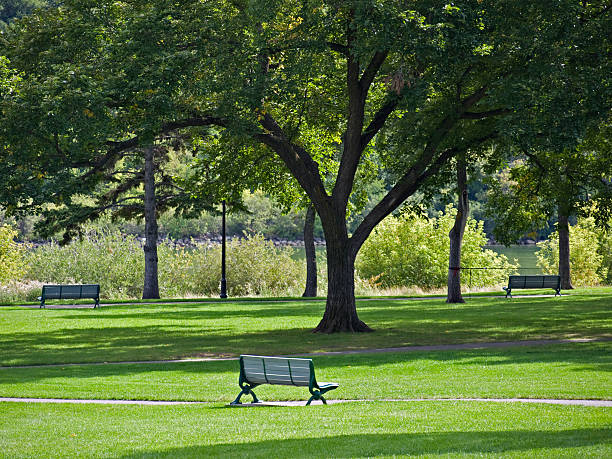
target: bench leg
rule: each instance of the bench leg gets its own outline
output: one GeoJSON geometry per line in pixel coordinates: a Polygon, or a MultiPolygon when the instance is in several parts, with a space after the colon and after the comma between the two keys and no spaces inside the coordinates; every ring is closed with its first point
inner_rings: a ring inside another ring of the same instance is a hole
{"type": "Polygon", "coordinates": [[[42,300],[41,301],[39,308],[45,308],[45,302],[46,301],[42,300]]]}
{"type": "Polygon", "coordinates": [[[556,289],[555,292],[555,298],[558,294],[558,296],[562,296],[560,292],[560,289],[556,289]]]}
{"type": "Polygon", "coordinates": [[[327,401],[326,400],[319,391],[315,391],[308,401],[307,400],[306,406],[309,406],[313,400],[320,400],[324,403],[323,404],[327,405],[327,401]]]}
{"type": "Polygon", "coordinates": [[[232,405],[237,405],[241,404],[240,399],[243,395],[248,395],[250,394],[253,398],[253,403],[260,403],[260,401],[256,396],[252,389],[253,389],[254,386],[250,386],[246,385],[241,387],[242,390],[234,401],[229,404],[232,405]]]}
{"type": "Polygon", "coordinates": [[[324,403],[323,404],[327,405],[327,401],[326,400],[323,396],[323,394],[332,389],[329,389],[325,390],[317,390],[311,391],[312,396],[310,398],[306,404],[306,406],[310,405],[313,400],[320,400],[324,403]]]}
{"type": "Polygon", "coordinates": [[[95,298],[95,300],[94,309],[98,307],[99,307],[99,298],[95,298]]]}

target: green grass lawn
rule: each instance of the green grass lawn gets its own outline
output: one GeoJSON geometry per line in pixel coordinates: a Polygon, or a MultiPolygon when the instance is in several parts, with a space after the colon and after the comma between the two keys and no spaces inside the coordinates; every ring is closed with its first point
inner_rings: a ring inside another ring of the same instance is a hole
{"type": "Polygon", "coordinates": [[[7,457],[111,457],[131,458],[152,457],[257,457],[273,458],[317,457],[396,457],[400,456],[449,457],[610,457],[612,437],[612,410],[603,408],[489,403],[443,402],[387,403],[380,402],[303,407],[228,408],[221,405],[181,406],[121,406],[28,404],[4,403],[0,405],[0,455],[7,457]]]}
{"type": "MultiPolygon", "coordinates": [[[[329,394],[332,399],[444,398],[524,398],[603,399],[610,398],[612,385],[612,342],[478,350],[321,356],[313,357],[318,380],[340,382],[340,387],[329,394]]],[[[28,368],[0,368],[0,396],[54,398],[133,399],[231,402],[238,393],[238,361],[208,361],[179,363],[86,365],[28,368]]],[[[261,386],[255,391],[262,400],[307,400],[309,394],[306,388],[275,386],[261,386]]]]}
{"type": "Polygon", "coordinates": [[[375,329],[376,333],[320,335],[310,333],[322,317],[324,301],[254,302],[232,301],[228,302],[136,305],[121,305],[92,309],[31,309],[15,307],[0,308],[0,365],[165,359],[187,357],[237,355],[244,353],[278,354],[417,345],[502,341],[532,339],[595,338],[612,336],[610,309],[612,288],[573,293],[559,298],[533,298],[474,297],[462,305],[450,305],[441,300],[365,300],[358,303],[360,318],[375,329]]]}
{"type": "MultiPolygon", "coordinates": [[[[411,402],[382,401],[386,399],[509,398],[612,399],[612,341],[471,350],[313,356],[318,380],[341,383],[328,398],[374,400],[322,406],[230,408],[226,406],[238,393],[238,361],[125,364],[111,362],[183,357],[236,355],[242,353],[281,354],[378,347],[554,338],[608,338],[612,335],[610,311],[612,288],[576,290],[560,298],[470,298],[465,305],[448,305],[439,300],[371,300],[358,303],[359,316],[377,331],[370,334],[315,335],[310,332],[322,315],[324,302],[237,301],[174,305],[119,305],[98,309],[50,309],[0,308],[0,359],[3,365],[58,363],[66,365],[0,369],[0,397],[10,397],[205,401],[202,405],[159,406],[26,403],[0,403],[0,457],[410,457],[612,457],[612,408],[533,404],[431,400],[411,402]],[[68,363],[109,361],[104,365],[68,363]]],[[[307,400],[306,388],[262,386],[255,391],[262,400],[307,400]]]]}

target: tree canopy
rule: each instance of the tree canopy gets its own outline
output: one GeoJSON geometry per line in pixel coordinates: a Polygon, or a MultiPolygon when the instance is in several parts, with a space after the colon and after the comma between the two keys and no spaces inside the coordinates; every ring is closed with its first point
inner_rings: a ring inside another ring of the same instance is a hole
{"type": "MultiPolygon", "coordinates": [[[[75,167],[90,167],[93,172],[125,150],[146,146],[172,131],[191,136],[196,128],[213,124],[222,135],[244,140],[248,157],[262,151],[271,154],[270,165],[283,164],[311,200],[320,216],[327,243],[329,283],[326,311],[317,331],[325,332],[370,330],[356,315],[353,283],[355,255],[376,225],[445,168],[458,153],[486,148],[492,142],[558,152],[575,146],[595,115],[609,106],[609,85],[609,8],[604,2],[464,0],[450,4],[433,0],[421,1],[241,0],[184,1],[156,0],[113,1],[66,0],[61,7],[21,21],[3,52],[21,79],[17,89],[3,99],[3,156],[11,159],[2,172],[16,195],[7,201],[46,202],[44,189],[66,180],[75,167]],[[393,185],[350,235],[346,217],[356,182],[382,172],[395,179],[393,185]],[[38,165],[29,172],[18,168],[26,163],[38,165]]],[[[254,163],[239,156],[234,166],[247,170],[254,163]]],[[[61,205],[61,195],[51,201],[61,205]]]]}

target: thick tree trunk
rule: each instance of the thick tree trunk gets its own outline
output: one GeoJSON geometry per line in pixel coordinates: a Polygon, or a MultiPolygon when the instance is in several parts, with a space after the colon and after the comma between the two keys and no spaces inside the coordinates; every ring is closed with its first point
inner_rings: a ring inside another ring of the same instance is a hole
{"type": "Polygon", "coordinates": [[[559,275],[561,279],[561,289],[573,289],[571,281],[570,258],[570,250],[569,227],[568,217],[567,213],[560,210],[559,208],[558,223],[559,247],[559,275]]]}
{"type": "Polygon", "coordinates": [[[145,244],[144,248],[145,262],[145,269],[143,293],[143,299],[150,299],[159,298],[158,271],[158,259],[157,250],[158,230],[156,210],[155,183],[154,148],[150,147],[145,149],[144,199],[145,233],[145,244]]]}
{"type": "Polygon", "coordinates": [[[325,230],[327,250],[328,292],[325,312],[321,321],[313,331],[324,333],[347,332],[368,332],[373,330],[360,320],[357,314],[354,290],[354,268],[356,253],[353,249],[345,231],[333,231],[325,230]]]}
{"type": "Polygon", "coordinates": [[[314,227],[316,215],[314,205],[310,204],[307,210],[306,215],[304,229],[304,241],[306,260],[307,273],[305,290],[302,296],[305,297],[317,297],[317,272],[316,255],[314,239],[314,227]]]}
{"type": "Polygon", "coordinates": [[[465,159],[462,155],[457,158],[457,176],[458,198],[458,209],[454,225],[449,233],[450,244],[449,259],[449,267],[447,285],[447,303],[465,303],[461,291],[461,248],[469,211],[469,203],[467,185],[467,175],[465,159]]]}

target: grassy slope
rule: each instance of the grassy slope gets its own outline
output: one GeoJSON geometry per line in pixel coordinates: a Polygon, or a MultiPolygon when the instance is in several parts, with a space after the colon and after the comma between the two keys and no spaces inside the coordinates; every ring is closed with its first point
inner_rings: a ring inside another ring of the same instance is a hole
{"type": "Polygon", "coordinates": [[[609,308],[612,289],[601,289],[587,294],[574,294],[556,298],[471,298],[465,305],[449,305],[441,300],[381,300],[361,301],[358,306],[360,317],[375,329],[376,333],[356,334],[315,335],[309,332],[318,323],[324,308],[324,302],[238,302],[167,305],[110,306],[99,309],[48,309],[0,308],[0,365],[163,359],[196,356],[238,355],[242,353],[283,354],[334,350],[433,344],[500,341],[551,338],[588,338],[612,336],[609,308]]]}

